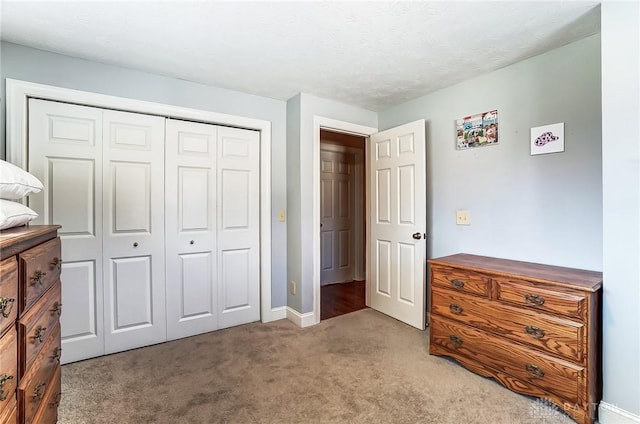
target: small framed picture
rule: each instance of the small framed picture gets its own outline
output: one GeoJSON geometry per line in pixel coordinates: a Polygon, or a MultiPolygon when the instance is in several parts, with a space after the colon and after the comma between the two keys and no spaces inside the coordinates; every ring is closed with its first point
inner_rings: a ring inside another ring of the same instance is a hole
{"type": "Polygon", "coordinates": [[[542,154],[564,152],[564,123],[559,123],[531,128],[531,143],[530,147],[531,151],[531,155],[537,155],[542,154]]]}

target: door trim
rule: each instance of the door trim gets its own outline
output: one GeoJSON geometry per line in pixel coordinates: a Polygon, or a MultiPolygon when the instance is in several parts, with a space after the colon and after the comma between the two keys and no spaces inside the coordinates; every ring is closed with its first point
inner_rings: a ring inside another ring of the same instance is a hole
{"type": "MultiPolygon", "coordinates": [[[[314,114],[313,120],[313,202],[312,206],[313,214],[312,225],[313,231],[312,238],[313,244],[312,248],[313,256],[313,320],[307,325],[314,325],[320,323],[320,314],[321,310],[320,301],[321,296],[320,273],[321,266],[320,261],[320,204],[320,129],[330,130],[336,132],[352,134],[365,137],[365,168],[368,164],[367,153],[370,135],[379,132],[377,128],[370,127],[315,115],[314,114]]],[[[368,206],[366,208],[365,217],[369,215],[368,206]]],[[[368,249],[365,255],[368,264],[368,249]]],[[[365,184],[365,192],[368,192],[368,186],[365,184]]]]}
{"type": "Polygon", "coordinates": [[[67,102],[76,104],[190,120],[206,123],[231,126],[260,131],[260,277],[261,299],[261,322],[267,322],[282,319],[282,312],[271,309],[271,294],[272,290],[271,279],[271,122],[263,120],[145,101],[28,82],[6,78],[6,135],[7,161],[27,169],[27,129],[28,99],[33,97],[47,100],[67,102]]]}

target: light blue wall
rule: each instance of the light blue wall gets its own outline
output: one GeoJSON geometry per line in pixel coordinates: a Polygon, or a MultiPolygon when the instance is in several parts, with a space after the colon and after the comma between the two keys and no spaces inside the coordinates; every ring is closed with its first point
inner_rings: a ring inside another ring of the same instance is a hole
{"type": "MultiPolygon", "coordinates": [[[[603,402],[636,415],[636,422],[640,422],[640,82],[640,5],[636,2],[603,2],[601,6],[602,30],[602,52],[603,196],[604,240],[603,246],[604,292],[603,319],[603,371],[604,375],[603,402]]],[[[623,422],[620,417],[610,413],[607,408],[601,408],[601,423],[606,424],[623,422]]]]}
{"type": "MultiPolygon", "coordinates": [[[[278,222],[278,211],[286,208],[286,102],[242,93],[115,66],[98,63],[2,42],[0,59],[1,91],[1,116],[5,118],[5,79],[9,78],[92,92],[198,109],[270,121],[272,125],[272,195],[272,307],[286,306],[286,223],[278,222]]],[[[4,158],[5,144],[4,118],[1,129],[0,152],[4,158]]]]}
{"type": "Polygon", "coordinates": [[[339,120],[355,124],[377,128],[377,114],[371,111],[303,93],[297,98],[291,99],[296,102],[295,107],[291,102],[287,111],[293,113],[287,116],[288,120],[292,119],[298,121],[298,126],[291,125],[292,130],[299,129],[299,136],[295,134],[288,135],[289,142],[298,143],[298,147],[292,146],[288,153],[294,152],[299,148],[299,155],[295,157],[291,155],[287,158],[291,166],[295,166],[300,169],[290,172],[299,172],[299,178],[288,178],[288,193],[292,193],[295,197],[288,199],[290,218],[288,232],[294,237],[300,238],[299,242],[290,241],[296,246],[300,246],[299,250],[291,248],[288,257],[289,279],[298,278],[298,299],[288,305],[302,313],[313,312],[313,234],[319,228],[313,228],[313,163],[314,155],[320,153],[313,150],[313,124],[315,116],[339,120]],[[291,217],[292,212],[299,213],[299,217],[291,217]]]}
{"type": "Polygon", "coordinates": [[[577,42],[394,107],[379,114],[379,130],[422,118],[427,120],[427,195],[428,257],[435,257],[461,252],[596,270],[602,270],[602,209],[600,59],[600,36],[596,35],[577,42]],[[457,118],[494,109],[499,111],[499,144],[462,151],[455,150],[455,122],[457,118]],[[530,156],[530,127],[565,122],[565,153],[530,156]],[[456,226],[454,213],[459,209],[470,211],[471,226],[456,226]]]}
{"type": "MultiPolygon", "coordinates": [[[[298,94],[287,101],[287,155],[288,159],[287,164],[287,196],[288,218],[287,245],[288,249],[287,258],[288,281],[293,281],[297,283],[302,281],[302,251],[300,230],[301,226],[301,187],[300,180],[301,168],[299,159],[301,148],[300,137],[301,99],[302,95],[298,94]]],[[[292,294],[287,285],[287,305],[297,311],[302,311],[302,289],[296,289],[296,293],[292,294]]]]}

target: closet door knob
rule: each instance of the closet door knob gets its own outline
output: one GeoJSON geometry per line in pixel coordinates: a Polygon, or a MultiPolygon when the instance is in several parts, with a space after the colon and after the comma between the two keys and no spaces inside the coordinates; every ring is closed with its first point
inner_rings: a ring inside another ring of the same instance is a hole
{"type": "Polygon", "coordinates": [[[192,245],[195,243],[194,240],[190,240],[189,244],[192,245]]]}
{"type": "Polygon", "coordinates": [[[139,243],[138,245],[138,242],[134,242],[133,245],[133,247],[138,247],[139,243]]]}

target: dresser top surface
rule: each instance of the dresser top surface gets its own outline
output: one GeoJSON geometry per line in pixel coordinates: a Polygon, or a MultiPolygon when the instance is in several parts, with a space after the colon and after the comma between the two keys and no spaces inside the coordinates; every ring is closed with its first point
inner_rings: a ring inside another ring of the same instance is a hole
{"type": "Polygon", "coordinates": [[[431,265],[450,266],[512,278],[516,278],[553,283],[589,291],[597,291],[602,285],[602,272],[585,270],[535,263],[466,254],[457,254],[428,260],[431,265]]]}
{"type": "Polygon", "coordinates": [[[20,250],[19,246],[30,240],[39,239],[53,238],[56,236],[57,230],[62,227],[58,225],[30,225],[17,227],[4,230],[0,230],[0,257],[3,259],[16,253],[16,250],[20,250]]]}

